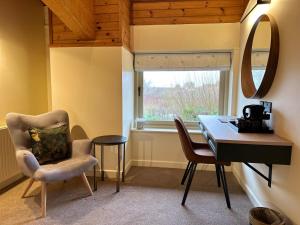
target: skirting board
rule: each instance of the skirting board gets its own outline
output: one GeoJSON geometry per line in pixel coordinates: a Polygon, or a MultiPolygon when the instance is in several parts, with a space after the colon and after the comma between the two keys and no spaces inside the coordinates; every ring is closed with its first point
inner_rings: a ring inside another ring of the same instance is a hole
{"type": "MultiPolygon", "coordinates": [[[[141,167],[151,167],[166,168],[181,169],[185,169],[187,165],[187,162],[179,162],[161,161],[141,160],[130,160],[125,166],[125,175],[126,175],[132,166],[141,167]]],[[[215,166],[210,164],[211,165],[205,164],[198,164],[197,169],[197,170],[208,171],[215,171],[215,166]]],[[[104,170],[105,176],[105,177],[112,178],[112,179],[116,178],[117,170],[104,170]]],[[[100,171],[98,166],[96,169],[96,176],[100,178],[100,171]]],[[[225,167],[226,172],[230,172],[232,171],[231,166],[227,167],[225,167]]],[[[93,176],[93,171],[91,170],[86,173],[87,176],[93,176]]]]}
{"type": "MultiPolygon", "coordinates": [[[[132,166],[145,167],[154,167],[167,168],[186,169],[187,163],[188,162],[177,162],[167,161],[141,160],[131,160],[132,164],[132,166]]],[[[210,171],[215,171],[215,165],[209,164],[198,164],[197,169],[197,170],[210,171]]],[[[225,168],[226,171],[229,172],[231,171],[231,166],[225,168]]]]}
{"type": "Polygon", "coordinates": [[[9,178],[4,181],[3,180],[0,184],[0,190],[1,190],[7,187],[17,181],[24,177],[25,176],[21,173],[19,173],[9,178]]]}
{"type": "MultiPolygon", "coordinates": [[[[106,170],[105,168],[104,172],[104,176],[110,179],[115,179],[117,176],[117,170],[106,170]]],[[[130,169],[132,165],[132,161],[129,161],[125,166],[125,175],[127,174],[130,169]]],[[[100,175],[100,167],[98,166],[96,166],[96,177],[100,177],[101,173],[100,175]]],[[[93,169],[92,169],[88,171],[87,170],[86,175],[90,177],[94,176],[93,173],[93,169]]],[[[122,173],[122,166],[121,168],[121,175],[122,173]]]]}
{"type": "Polygon", "coordinates": [[[261,207],[263,206],[262,202],[259,201],[259,199],[250,188],[246,183],[240,176],[238,172],[234,166],[232,166],[232,170],[233,174],[247,195],[251,202],[255,207],[261,207]]]}

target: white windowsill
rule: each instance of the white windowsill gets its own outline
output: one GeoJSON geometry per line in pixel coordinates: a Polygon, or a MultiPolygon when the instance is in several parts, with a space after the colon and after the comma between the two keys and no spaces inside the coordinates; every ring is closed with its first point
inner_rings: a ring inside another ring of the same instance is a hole
{"type": "Polygon", "coordinates": [[[0,125],[0,130],[7,129],[7,126],[5,125],[0,125]]]}
{"type": "MultiPolygon", "coordinates": [[[[133,128],[132,127],[131,132],[146,133],[177,133],[179,132],[175,129],[171,129],[157,128],[149,128],[139,129],[133,128]]],[[[202,134],[202,131],[200,130],[188,130],[190,134],[202,134]]]]}

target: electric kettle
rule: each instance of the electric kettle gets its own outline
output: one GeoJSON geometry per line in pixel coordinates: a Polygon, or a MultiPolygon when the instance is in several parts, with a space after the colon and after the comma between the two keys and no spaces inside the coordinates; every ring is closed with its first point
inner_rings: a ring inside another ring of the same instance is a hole
{"type": "Polygon", "coordinates": [[[263,120],[264,116],[264,111],[265,107],[263,105],[259,105],[254,104],[250,105],[246,105],[243,109],[243,115],[244,119],[249,120],[254,120],[258,121],[263,120]]]}

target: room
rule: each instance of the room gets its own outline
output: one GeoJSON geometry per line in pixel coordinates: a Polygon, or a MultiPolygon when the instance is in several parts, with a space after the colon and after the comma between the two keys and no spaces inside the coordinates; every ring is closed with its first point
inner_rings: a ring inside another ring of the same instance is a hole
{"type": "Polygon", "coordinates": [[[294,0],[25,0],[0,0],[0,220],[0,224],[138,224],[168,225],[183,224],[217,225],[300,224],[300,160],[299,97],[300,46],[298,42],[300,33],[300,1],[294,0]]]}

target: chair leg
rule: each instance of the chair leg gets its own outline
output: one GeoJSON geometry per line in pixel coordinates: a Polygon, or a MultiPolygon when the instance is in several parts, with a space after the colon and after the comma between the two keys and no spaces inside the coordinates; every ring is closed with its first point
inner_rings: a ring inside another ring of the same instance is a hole
{"type": "Polygon", "coordinates": [[[221,187],[220,178],[220,166],[216,164],[215,165],[216,171],[217,181],[218,187],[221,187]]]}
{"type": "Polygon", "coordinates": [[[180,204],[185,205],[185,202],[190,188],[193,178],[197,165],[197,164],[192,162],[191,165],[191,167],[189,173],[189,177],[186,187],[182,201],[182,203],[180,204]]]}
{"type": "Polygon", "coordinates": [[[225,165],[221,165],[220,167],[219,165],[221,178],[224,193],[225,195],[226,203],[228,208],[231,209],[230,197],[229,196],[227,184],[225,171],[224,166],[225,165]]]}
{"type": "Polygon", "coordinates": [[[47,194],[47,186],[46,182],[42,182],[41,200],[41,206],[42,216],[43,218],[46,217],[46,210],[47,194]]]}
{"type": "Polygon", "coordinates": [[[86,176],[85,173],[82,173],[81,176],[83,181],[89,192],[92,197],[93,193],[88,181],[86,176]]]}
{"type": "Polygon", "coordinates": [[[186,179],[189,173],[191,166],[191,162],[188,162],[186,169],[182,178],[181,185],[184,185],[186,179]]]}
{"type": "Polygon", "coordinates": [[[22,198],[25,198],[26,195],[29,190],[34,182],[34,179],[32,178],[31,177],[29,183],[24,192],[22,196],[22,198]]]}

